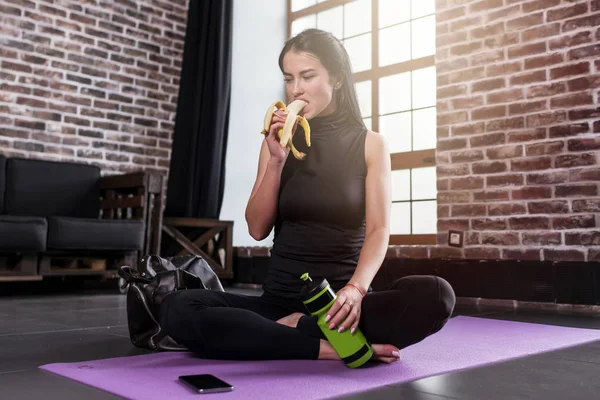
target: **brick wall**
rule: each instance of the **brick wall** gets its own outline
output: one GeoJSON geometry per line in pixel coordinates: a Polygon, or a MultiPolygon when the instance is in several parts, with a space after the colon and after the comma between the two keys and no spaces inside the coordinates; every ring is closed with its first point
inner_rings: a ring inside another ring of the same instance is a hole
{"type": "Polygon", "coordinates": [[[7,155],[44,159],[72,160],[100,165],[105,173],[124,172],[145,169],[168,171],[184,42],[188,0],[0,0],[0,152],[7,155]]]}
{"type": "Polygon", "coordinates": [[[586,261],[600,261],[600,105],[600,1],[536,0],[532,1],[498,0],[475,1],[437,0],[437,19],[438,141],[437,151],[438,197],[438,244],[447,243],[447,231],[453,229],[466,232],[464,249],[447,248],[434,250],[438,254],[468,258],[499,258],[586,261]]]}

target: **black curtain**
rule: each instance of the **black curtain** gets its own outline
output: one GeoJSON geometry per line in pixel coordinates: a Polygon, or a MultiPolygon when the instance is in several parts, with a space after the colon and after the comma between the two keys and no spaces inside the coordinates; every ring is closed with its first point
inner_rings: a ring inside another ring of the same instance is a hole
{"type": "Polygon", "coordinates": [[[230,104],[231,82],[232,20],[232,0],[190,0],[189,6],[180,83],[167,191],[167,201],[165,215],[171,217],[218,218],[222,205],[225,171],[225,162],[230,104]]]}

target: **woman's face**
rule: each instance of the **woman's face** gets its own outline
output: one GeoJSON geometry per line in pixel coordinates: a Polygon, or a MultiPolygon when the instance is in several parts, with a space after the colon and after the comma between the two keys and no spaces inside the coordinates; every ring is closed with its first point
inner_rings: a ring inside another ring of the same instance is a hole
{"type": "Polygon", "coordinates": [[[310,53],[304,52],[297,52],[292,50],[285,54],[283,60],[283,69],[286,91],[287,103],[300,99],[308,103],[300,114],[309,120],[317,116],[323,116],[328,115],[334,112],[336,108],[334,89],[327,70],[315,56],[310,53]]]}

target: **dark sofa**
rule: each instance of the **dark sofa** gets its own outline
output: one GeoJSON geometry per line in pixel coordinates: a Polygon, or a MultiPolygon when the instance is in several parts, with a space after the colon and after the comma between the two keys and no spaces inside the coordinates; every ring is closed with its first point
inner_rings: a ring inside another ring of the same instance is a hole
{"type": "Polygon", "coordinates": [[[100,167],[85,164],[17,158],[0,156],[0,280],[40,279],[48,275],[89,274],[102,274],[111,273],[123,262],[136,263],[143,253],[157,252],[160,240],[163,177],[159,174],[143,172],[106,176],[101,176],[100,167]]]}

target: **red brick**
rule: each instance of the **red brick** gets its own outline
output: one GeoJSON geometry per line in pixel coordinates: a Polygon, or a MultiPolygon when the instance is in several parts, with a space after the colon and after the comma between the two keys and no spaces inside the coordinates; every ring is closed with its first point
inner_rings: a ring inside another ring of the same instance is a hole
{"type": "Polygon", "coordinates": [[[473,200],[476,202],[481,201],[485,202],[492,201],[505,201],[509,200],[509,190],[497,190],[495,191],[491,191],[473,192],[473,200]]]}
{"type": "Polygon", "coordinates": [[[451,157],[452,163],[469,162],[483,160],[485,156],[481,150],[465,150],[463,151],[451,152],[451,157]]]}
{"type": "Polygon", "coordinates": [[[510,82],[510,86],[528,85],[532,83],[541,82],[546,81],[546,71],[534,71],[532,72],[528,72],[512,76],[511,75],[510,82]]]}
{"type": "Polygon", "coordinates": [[[471,54],[481,49],[482,47],[482,42],[472,42],[465,44],[461,44],[450,47],[450,54],[453,56],[463,56],[471,54]]]}
{"type": "Polygon", "coordinates": [[[396,257],[398,258],[421,259],[427,258],[427,247],[405,246],[400,246],[397,250],[396,257]]]}
{"type": "Polygon", "coordinates": [[[503,230],[507,230],[507,224],[505,219],[478,218],[471,219],[472,230],[477,231],[486,231],[503,230]]]}
{"type": "Polygon", "coordinates": [[[478,189],[482,189],[484,184],[483,178],[479,177],[469,177],[465,178],[455,178],[451,179],[451,190],[463,190],[478,189]]]}
{"type": "Polygon", "coordinates": [[[529,58],[525,60],[525,69],[536,69],[562,63],[564,60],[564,56],[559,53],[557,54],[546,55],[542,56],[529,58]]]}
{"type": "Polygon", "coordinates": [[[488,94],[486,100],[488,104],[505,103],[509,103],[524,99],[523,89],[511,89],[501,92],[497,92],[488,94]]]}
{"type": "Polygon", "coordinates": [[[448,206],[437,205],[437,217],[440,218],[448,218],[450,215],[450,207],[448,206]]]}
{"type": "Polygon", "coordinates": [[[472,29],[470,32],[471,39],[481,39],[486,38],[492,36],[496,36],[500,34],[505,33],[504,24],[503,22],[497,22],[497,23],[486,25],[485,26],[472,29]]]}
{"type": "Polygon", "coordinates": [[[537,127],[556,124],[562,122],[566,120],[566,111],[555,111],[553,112],[544,113],[538,114],[530,115],[526,117],[526,127],[537,127]]]}
{"type": "Polygon", "coordinates": [[[440,151],[453,150],[462,149],[467,147],[467,143],[466,139],[462,138],[457,138],[453,139],[443,140],[438,140],[437,146],[437,150],[440,151]]]}
{"type": "Polygon", "coordinates": [[[436,70],[438,74],[441,74],[449,72],[468,68],[469,61],[465,58],[461,58],[457,59],[448,61],[438,62],[436,70]]]}
{"type": "Polygon", "coordinates": [[[575,110],[569,111],[569,120],[587,119],[600,117],[600,106],[599,108],[593,109],[587,109],[575,110]]]}
{"type": "Polygon", "coordinates": [[[505,34],[490,38],[484,40],[484,47],[490,49],[496,49],[501,48],[520,43],[518,31],[505,34]]]}
{"type": "Polygon", "coordinates": [[[535,144],[526,146],[526,156],[535,156],[553,154],[558,154],[564,151],[565,146],[563,141],[554,141],[548,142],[535,144]]]}
{"type": "Polygon", "coordinates": [[[505,172],[507,171],[507,167],[506,163],[502,162],[484,162],[480,163],[474,163],[472,167],[473,174],[485,174],[505,172]]]}
{"type": "Polygon", "coordinates": [[[506,137],[504,133],[493,133],[484,135],[471,137],[469,140],[471,147],[483,147],[495,145],[502,144],[506,143],[506,137]]]}
{"type": "Polygon", "coordinates": [[[596,150],[600,149],[600,138],[587,138],[585,139],[572,139],[568,140],[568,147],[569,151],[585,151],[596,150]]]}
{"type": "Polygon", "coordinates": [[[514,143],[532,141],[537,141],[545,139],[547,137],[546,128],[539,128],[537,129],[532,129],[523,131],[508,133],[508,143],[514,143]]]}
{"type": "Polygon", "coordinates": [[[569,91],[586,91],[592,89],[600,88],[600,73],[599,75],[582,77],[574,79],[568,81],[567,84],[569,91]]]}
{"type": "Polygon", "coordinates": [[[512,190],[512,200],[538,199],[552,198],[552,192],[551,188],[547,187],[526,187],[524,188],[512,190]]]}
{"type": "Polygon", "coordinates": [[[573,250],[543,249],[543,254],[544,260],[549,261],[585,261],[585,252],[578,250],[573,250]]]}
{"type": "Polygon", "coordinates": [[[467,86],[465,85],[454,85],[456,86],[451,86],[440,88],[437,89],[437,99],[441,99],[466,95],[467,91],[467,86]]]}
{"type": "Polygon", "coordinates": [[[497,260],[501,259],[500,252],[501,251],[499,248],[482,247],[478,248],[468,248],[464,249],[465,259],[478,260],[497,260]]]}
{"type": "Polygon", "coordinates": [[[591,45],[593,46],[582,47],[570,50],[567,54],[569,60],[576,60],[584,58],[589,58],[596,57],[600,56],[600,45],[591,45]]]}
{"type": "Polygon", "coordinates": [[[495,106],[472,110],[471,113],[471,119],[472,121],[489,119],[503,117],[507,115],[507,107],[502,105],[500,106],[495,106]]]}
{"type": "Polygon", "coordinates": [[[502,62],[500,61],[505,61],[505,57],[503,49],[497,49],[475,54],[470,57],[471,61],[471,66],[476,66],[487,65],[502,62]]]}
{"type": "Polygon", "coordinates": [[[430,250],[430,259],[440,259],[459,258],[457,259],[463,258],[462,249],[459,249],[451,247],[432,247],[430,250]]]}
{"type": "Polygon", "coordinates": [[[541,258],[540,254],[541,250],[537,249],[502,249],[502,259],[509,260],[540,260],[541,258]]]}
{"type": "Polygon", "coordinates": [[[498,216],[517,215],[521,215],[526,214],[526,205],[519,203],[510,203],[508,204],[490,204],[488,207],[488,214],[491,216],[498,216]]]}
{"type": "Polygon", "coordinates": [[[557,82],[552,84],[544,85],[532,86],[527,89],[527,98],[545,97],[549,96],[553,96],[557,94],[564,93],[568,90],[565,84],[561,82],[557,82]]]}
{"type": "Polygon", "coordinates": [[[550,220],[545,217],[513,217],[509,219],[510,229],[517,230],[546,230],[550,228],[550,220]]]}
{"type": "Polygon", "coordinates": [[[464,231],[469,230],[469,219],[438,219],[438,231],[442,231],[455,230],[464,231]]]}
{"type": "Polygon", "coordinates": [[[569,32],[578,29],[586,27],[590,27],[592,28],[596,27],[600,25],[600,13],[595,14],[583,17],[572,19],[568,21],[564,22],[562,30],[564,32],[569,32]]]}
{"type": "Polygon", "coordinates": [[[572,17],[579,15],[584,14],[588,12],[588,8],[587,4],[577,4],[557,9],[549,10],[547,11],[547,15],[546,22],[550,22],[564,19],[572,17]]]}
{"type": "Polygon", "coordinates": [[[591,43],[593,40],[591,36],[591,32],[580,32],[576,34],[571,36],[563,36],[559,38],[549,41],[548,45],[550,51],[558,50],[575,47],[587,43],[591,43]]]}
{"type": "Polygon", "coordinates": [[[576,124],[557,126],[549,128],[549,137],[551,138],[571,136],[577,135],[581,133],[585,133],[589,132],[589,123],[579,123],[581,124],[576,124]]]}
{"type": "Polygon", "coordinates": [[[458,83],[474,81],[485,77],[485,71],[484,67],[475,67],[477,68],[472,68],[464,70],[449,73],[449,79],[450,83],[454,84],[458,83]]]}
{"type": "Polygon", "coordinates": [[[546,42],[542,42],[538,43],[527,44],[519,46],[511,47],[507,50],[509,59],[524,57],[530,56],[547,52],[547,47],[546,42]]]}
{"type": "Polygon", "coordinates": [[[476,82],[472,84],[472,90],[471,88],[472,93],[481,92],[486,92],[488,91],[506,87],[506,82],[504,78],[497,78],[481,81],[476,82]]]}
{"type": "MultiPolygon", "coordinates": [[[[530,202],[528,204],[528,210],[530,214],[556,214],[569,213],[569,203],[566,201],[556,200],[554,201],[530,202]]],[[[547,189],[550,191],[550,188],[547,189]]]]}
{"type": "Polygon", "coordinates": [[[600,249],[597,249],[592,248],[588,249],[588,261],[600,261],[600,249]]]}
{"type": "Polygon", "coordinates": [[[552,217],[552,225],[553,229],[557,229],[561,230],[568,229],[591,228],[596,227],[595,220],[595,216],[592,214],[588,215],[577,215],[565,217],[552,217]]]}
{"type": "Polygon", "coordinates": [[[535,41],[546,37],[558,35],[560,32],[560,23],[555,23],[553,24],[549,24],[536,27],[527,30],[521,33],[522,42],[535,41]]]}
{"type": "Polygon", "coordinates": [[[544,12],[539,12],[534,14],[531,14],[513,19],[506,22],[506,26],[508,31],[520,30],[529,27],[542,24],[544,21],[544,12]]]}
{"type": "MultiPolygon", "coordinates": [[[[579,63],[566,66],[554,68],[550,70],[550,76],[552,80],[558,79],[569,76],[587,74],[590,72],[590,62],[581,62],[579,63]]],[[[568,83],[569,91],[574,91],[571,88],[572,83],[568,83]]],[[[578,81],[576,80],[570,81],[571,82],[578,81]]]]}
{"type": "Polygon", "coordinates": [[[596,133],[600,133],[600,119],[599,121],[595,121],[593,124],[593,132],[596,133]]]}
{"type": "Polygon", "coordinates": [[[549,157],[540,157],[536,158],[531,158],[519,160],[511,160],[511,171],[529,171],[547,169],[552,168],[552,159],[549,157]]]}
{"type": "Polygon", "coordinates": [[[436,23],[439,23],[451,20],[454,20],[461,17],[466,15],[466,7],[458,7],[460,8],[455,8],[437,13],[436,16],[436,23]]]}
{"type": "Polygon", "coordinates": [[[441,165],[437,164],[437,176],[439,177],[460,176],[469,175],[469,164],[464,164],[454,165],[456,164],[448,165],[441,165]]]}
{"type": "Polygon", "coordinates": [[[556,157],[555,168],[569,168],[588,165],[596,165],[596,154],[583,154],[569,154],[556,157]]]}
{"type": "Polygon", "coordinates": [[[499,233],[485,232],[481,234],[482,244],[487,245],[513,246],[520,244],[519,238],[519,234],[516,232],[507,232],[499,233]]]}
{"type": "Polygon", "coordinates": [[[600,212],[600,200],[596,199],[589,199],[581,200],[573,200],[573,212],[600,212]]]}
{"type": "Polygon", "coordinates": [[[489,159],[503,159],[519,157],[523,156],[523,147],[519,145],[514,145],[512,146],[504,146],[499,148],[487,149],[486,154],[489,159]]]}
{"type": "Polygon", "coordinates": [[[504,131],[508,130],[524,128],[525,124],[525,117],[512,117],[514,118],[500,119],[495,119],[486,123],[486,132],[504,131]]]}
{"type": "Polygon", "coordinates": [[[507,75],[511,75],[522,70],[521,61],[513,62],[499,64],[495,64],[486,66],[486,77],[493,77],[507,75]]]}
{"type": "Polygon", "coordinates": [[[438,139],[443,138],[448,138],[449,136],[450,127],[448,126],[442,126],[436,128],[437,137],[438,139]]]}
{"type": "Polygon", "coordinates": [[[470,135],[483,133],[485,130],[485,126],[484,122],[478,122],[480,123],[475,123],[467,125],[452,126],[451,131],[452,129],[452,136],[470,135]]]}
{"type": "MultiPolygon", "coordinates": [[[[510,186],[514,185],[518,186],[522,186],[524,182],[524,176],[520,174],[509,174],[511,175],[489,176],[486,177],[486,187],[497,186],[510,186]]],[[[477,188],[472,188],[475,189],[477,188]]]]}
{"type": "Polygon", "coordinates": [[[456,111],[448,114],[438,114],[437,118],[437,122],[438,126],[449,125],[460,123],[468,121],[468,111],[456,111]]]}
{"type": "Polygon", "coordinates": [[[464,217],[469,216],[473,217],[486,215],[486,205],[479,205],[470,204],[466,205],[453,205],[451,208],[451,217],[464,217]]]}
{"type": "Polygon", "coordinates": [[[555,191],[555,197],[562,197],[585,196],[598,196],[597,184],[581,184],[579,185],[570,185],[556,186],[555,191]]]}
{"type": "Polygon", "coordinates": [[[562,243],[561,232],[546,232],[542,233],[522,233],[522,244],[526,246],[542,246],[561,245],[562,243]]]}
{"type": "MultiPolygon", "coordinates": [[[[573,182],[592,181],[600,181],[600,168],[583,168],[581,169],[571,169],[569,172],[569,181],[573,182]]],[[[594,153],[583,154],[588,163],[582,163],[573,166],[585,165],[583,166],[593,165],[597,165],[594,153]]]]}
{"type": "MultiPolygon", "coordinates": [[[[439,192],[437,198],[438,204],[445,204],[466,203],[470,201],[470,196],[468,192],[460,191],[453,192],[439,192]]],[[[456,190],[453,187],[452,190],[456,190]]]]}
{"type": "Polygon", "coordinates": [[[565,233],[565,245],[584,246],[600,246],[600,231],[586,231],[588,232],[565,233]]]}

